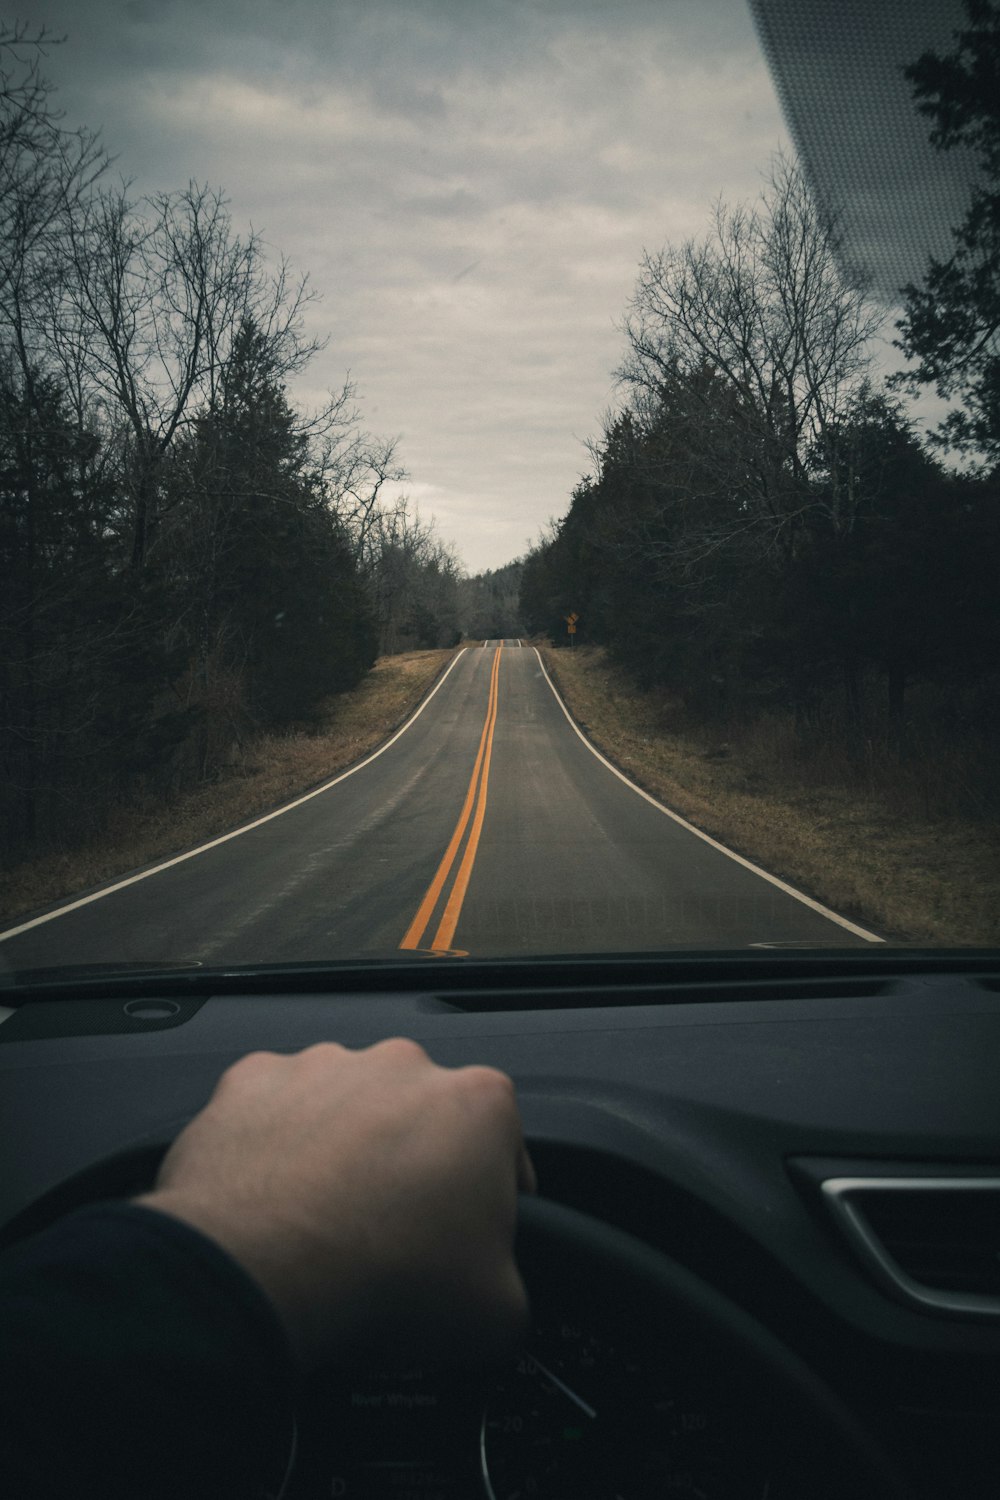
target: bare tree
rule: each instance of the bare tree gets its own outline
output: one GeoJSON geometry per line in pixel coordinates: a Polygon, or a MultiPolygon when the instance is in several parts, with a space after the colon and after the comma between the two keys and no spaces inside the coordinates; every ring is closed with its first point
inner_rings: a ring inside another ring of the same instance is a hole
{"type": "Polygon", "coordinates": [[[821,503],[835,528],[849,524],[849,506],[837,450],[837,436],[868,391],[872,339],[882,322],[862,288],[846,281],[838,263],[836,224],[817,208],[799,168],[778,156],[758,205],[717,206],[708,238],[644,255],[636,290],[624,324],[630,350],[618,376],[631,388],[635,411],[642,425],[672,412],[677,422],[707,427],[701,466],[714,454],[720,482],[733,491],[730,521],[736,528],[757,527],[771,544],[791,548],[805,508],[821,503]],[[830,476],[821,501],[808,487],[809,470],[820,453],[830,476]]]}
{"type": "Polygon", "coordinates": [[[242,239],[234,233],[225,198],[220,192],[192,183],[184,191],[132,202],[125,184],[117,191],[96,194],[70,225],[73,272],[52,322],[62,330],[59,345],[68,368],[83,368],[109,425],[117,434],[124,480],[131,498],[131,553],[133,566],[141,567],[153,540],[157,520],[158,480],[165,453],[196,413],[212,405],[239,329],[249,320],[264,334],[275,357],[275,368],[283,377],[297,372],[322,345],[303,336],[302,315],[310,296],[306,280],[293,281],[285,264],[271,272],[255,234],[242,239]]]}
{"type": "MultiPolygon", "coordinates": [[[[79,483],[76,506],[53,498],[67,470],[86,465],[87,442],[73,440],[49,377],[51,362],[46,340],[44,310],[51,286],[64,280],[67,248],[64,228],[108,163],[98,137],[85,129],[67,131],[51,100],[52,88],[40,73],[40,60],[57,40],[44,27],[33,29],[21,23],[0,26],[0,469],[0,559],[5,585],[0,613],[0,755],[7,792],[1,815],[33,838],[44,744],[57,738],[63,727],[58,711],[68,696],[51,690],[59,667],[54,641],[74,599],[73,559],[80,548],[87,498],[85,487],[79,483]]],[[[86,719],[87,701],[79,696],[72,708],[86,719]]],[[[98,636],[88,636],[87,645],[99,652],[98,636]]]]}
{"type": "Polygon", "coordinates": [[[379,630],[380,653],[389,654],[408,649],[452,645],[459,635],[459,607],[458,584],[461,568],[453,549],[438,537],[433,521],[424,522],[405,497],[400,497],[391,507],[379,507],[369,534],[369,551],[365,567],[379,630]]]}
{"type": "Polygon", "coordinates": [[[32,30],[24,23],[0,25],[0,330],[13,345],[23,369],[38,368],[40,352],[33,316],[35,305],[47,282],[62,275],[67,214],[77,208],[110,161],[97,135],[86,129],[66,130],[50,99],[54,88],[40,73],[40,61],[49,46],[59,43],[44,27],[32,30]]]}
{"type": "Polygon", "coordinates": [[[308,283],[268,256],[256,233],[236,234],[223,194],[192,182],[181,192],[136,198],[127,183],[101,188],[109,160],[92,132],[64,130],[39,67],[51,37],[43,30],[0,26],[0,565],[0,783],[0,827],[27,845],[63,829],[59,810],[72,803],[76,825],[101,814],[132,778],[186,776],[202,707],[215,705],[218,731],[193,770],[210,770],[247,721],[286,721],[358,679],[376,650],[373,612],[358,557],[381,560],[384,486],[403,477],[394,447],[363,432],[350,379],[315,412],[299,413],[286,401],[286,384],[323,344],[305,330],[308,283]]]}
{"type": "Polygon", "coordinates": [[[41,61],[51,47],[62,42],[43,27],[32,29],[20,22],[10,26],[0,25],[0,340],[7,381],[19,384],[26,399],[21,420],[30,420],[38,381],[60,371],[62,361],[53,338],[52,305],[64,296],[70,273],[71,252],[69,226],[84,212],[94,187],[111,162],[97,134],[84,127],[68,130],[52,102],[53,86],[40,74],[41,61]]]}
{"type": "Polygon", "coordinates": [[[395,499],[386,509],[383,493],[387,485],[402,483],[409,477],[398,457],[398,440],[375,437],[361,427],[355,384],[348,378],[339,392],[331,392],[328,404],[301,424],[315,456],[316,476],[321,483],[330,507],[345,530],[357,565],[370,574],[377,561],[385,531],[386,516],[406,509],[406,500],[395,499]]]}

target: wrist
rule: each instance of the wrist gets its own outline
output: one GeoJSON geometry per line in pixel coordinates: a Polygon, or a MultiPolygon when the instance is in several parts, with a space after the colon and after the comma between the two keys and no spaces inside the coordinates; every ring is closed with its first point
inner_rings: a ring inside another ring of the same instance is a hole
{"type": "Polygon", "coordinates": [[[176,1189],[165,1188],[152,1190],[133,1199],[134,1203],[175,1218],[211,1240],[251,1278],[270,1303],[286,1336],[296,1364],[303,1368],[316,1360],[309,1333],[309,1319],[302,1314],[308,1300],[296,1286],[291,1268],[294,1262],[279,1246],[269,1251],[270,1236],[262,1233],[249,1234],[220,1210],[217,1204],[207,1203],[176,1189]]]}

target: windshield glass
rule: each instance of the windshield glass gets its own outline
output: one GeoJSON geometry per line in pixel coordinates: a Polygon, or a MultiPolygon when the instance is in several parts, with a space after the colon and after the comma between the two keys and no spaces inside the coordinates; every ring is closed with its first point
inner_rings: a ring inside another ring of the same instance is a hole
{"type": "Polygon", "coordinates": [[[0,837],[0,968],[11,974],[63,968],[483,958],[522,955],[997,944],[1000,676],[997,340],[998,8],[979,0],[867,6],[785,0],[286,3],[25,0],[0,31],[0,837]]]}

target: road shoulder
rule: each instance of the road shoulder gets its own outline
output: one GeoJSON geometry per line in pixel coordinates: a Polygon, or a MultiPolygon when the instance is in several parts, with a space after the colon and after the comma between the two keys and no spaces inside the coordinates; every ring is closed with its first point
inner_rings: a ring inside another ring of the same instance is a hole
{"type": "Polygon", "coordinates": [[[633,687],[596,647],[577,650],[542,648],[543,659],[571,713],[592,742],[631,779],[703,831],[833,909],[898,941],[937,945],[1000,944],[1000,843],[995,832],[956,818],[905,820],[882,803],[845,786],[797,783],[784,767],[770,774],[736,745],[673,729],[663,703],[633,687]]]}
{"type": "Polygon", "coordinates": [[[90,843],[52,851],[0,874],[0,926],[10,926],[19,919],[223,834],[281,805],[371,755],[415,712],[457,653],[448,649],[412,652],[381,658],[356,689],[330,700],[317,733],[300,731],[282,735],[262,735],[246,743],[224,774],[169,801],[134,803],[115,812],[105,832],[90,843]]]}

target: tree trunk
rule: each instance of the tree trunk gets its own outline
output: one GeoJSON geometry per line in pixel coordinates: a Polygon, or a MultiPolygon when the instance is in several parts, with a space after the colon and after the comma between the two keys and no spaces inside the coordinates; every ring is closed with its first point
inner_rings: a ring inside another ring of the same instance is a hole
{"type": "Polygon", "coordinates": [[[904,756],[904,714],[906,677],[905,666],[901,660],[895,659],[888,665],[887,682],[887,696],[888,728],[890,743],[894,756],[901,761],[904,756]]]}
{"type": "Polygon", "coordinates": [[[845,710],[848,723],[852,730],[856,730],[861,718],[861,701],[859,675],[856,663],[852,660],[843,662],[843,678],[845,697],[845,710]]]}

